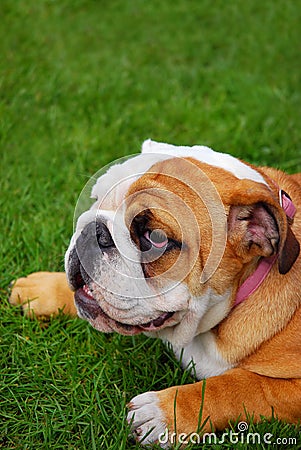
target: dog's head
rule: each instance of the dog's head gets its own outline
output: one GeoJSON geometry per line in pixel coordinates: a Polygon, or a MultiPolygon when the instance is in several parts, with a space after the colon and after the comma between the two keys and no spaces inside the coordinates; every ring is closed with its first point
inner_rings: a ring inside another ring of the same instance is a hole
{"type": "Polygon", "coordinates": [[[91,208],[80,216],[66,256],[66,271],[70,285],[75,292],[75,300],[79,315],[89,321],[96,329],[106,332],[116,331],[126,335],[149,332],[180,346],[189,343],[197,333],[211,329],[225,317],[231,308],[239,282],[246,268],[256,264],[259,258],[279,254],[279,270],[287,273],[297,257],[297,250],[283,263],[281,255],[287,251],[287,246],[294,246],[295,242],[290,233],[286,216],[278,202],[276,188],[257,170],[228,155],[217,153],[206,147],[177,147],[146,140],[141,154],[112,167],[99,179],[91,192],[96,201],[91,208]]]}

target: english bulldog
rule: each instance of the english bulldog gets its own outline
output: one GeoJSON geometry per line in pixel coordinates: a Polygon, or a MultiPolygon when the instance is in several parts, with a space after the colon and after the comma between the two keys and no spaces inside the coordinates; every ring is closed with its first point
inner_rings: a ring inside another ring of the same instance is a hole
{"type": "Polygon", "coordinates": [[[200,424],[205,423],[201,431],[220,430],[228,426],[229,421],[244,420],[251,416],[255,422],[274,416],[286,422],[297,424],[301,416],[301,260],[300,256],[301,224],[301,174],[289,175],[271,168],[253,166],[233,157],[202,146],[183,147],[146,140],[143,144],[141,154],[116,164],[99,177],[92,191],[93,205],[79,216],[65,259],[66,274],[60,273],[39,272],[17,281],[11,295],[11,304],[22,304],[27,313],[48,316],[63,308],[69,314],[77,314],[98,330],[106,333],[117,332],[126,335],[145,333],[169,343],[184,367],[193,366],[199,382],[140,394],[129,402],[128,422],[137,440],[144,444],[158,443],[167,448],[175,437],[196,432],[200,424]]]}

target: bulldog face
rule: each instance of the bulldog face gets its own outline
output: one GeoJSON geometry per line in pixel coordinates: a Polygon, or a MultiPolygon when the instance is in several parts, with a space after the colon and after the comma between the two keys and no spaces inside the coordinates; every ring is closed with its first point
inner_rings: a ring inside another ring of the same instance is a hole
{"type": "MultiPolygon", "coordinates": [[[[231,211],[231,199],[236,186],[247,181],[251,187],[265,192],[270,189],[260,173],[230,156],[216,153],[205,147],[177,147],[145,141],[142,154],[110,168],[108,172],[99,178],[91,193],[96,200],[90,209],[80,216],[66,256],[66,271],[70,286],[75,292],[75,301],[79,316],[89,321],[93,327],[104,332],[116,331],[127,336],[143,332],[150,333],[170,342],[175,346],[183,346],[190,342],[196,334],[209,330],[223,319],[231,307],[235,280],[245,261],[234,253],[229,235],[229,216],[234,229],[240,221],[231,211]]],[[[273,230],[276,242],[279,238],[276,225],[273,230]]]]}

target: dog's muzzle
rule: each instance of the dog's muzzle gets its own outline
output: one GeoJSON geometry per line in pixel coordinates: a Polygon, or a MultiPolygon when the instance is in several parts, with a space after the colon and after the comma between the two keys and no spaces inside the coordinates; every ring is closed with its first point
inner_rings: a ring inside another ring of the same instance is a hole
{"type": "Polygon", "coordinates": [[[80,317],[90,322],[93,326],[101,331],[109,332],[116,331],[122,334],[130,335],[148,331],[156,331],[167,325],[174,314],[173,310],[169,312],[156,311],[145,313],[143,306],[145,299],[151,292],[143,276],[141,265],[121,256],[107,225],[108,221],[102,218],[98,218],[86,224],[77,238],[74,245],[69,252],[66,267],[67,276],[70,286],[75,292],[74,299],[80,317]]]}

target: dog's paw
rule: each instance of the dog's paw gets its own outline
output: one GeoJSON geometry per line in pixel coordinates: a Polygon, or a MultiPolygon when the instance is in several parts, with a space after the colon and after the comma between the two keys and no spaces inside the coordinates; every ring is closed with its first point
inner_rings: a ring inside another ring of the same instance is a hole
{"type": "Polygon", "coordinates": [[[129,424],[133,435],[136,440],[143,445],[148,445],[158,443],[163,448],[169,448],[169,444],[166,440],[166,435],[167,425],[164,413],[160,406],[158,393],[151,391],[139,395],[133,398],[128,405],[129,411],[127,418],[129,424]]]}
{"type": "Polygon", "coordinates": [[[58,314],[61,309],[67,314],[75,316],[76,312],[72,292],[68,286],[65,273],[57,272],[37,272],[18,279],[12,283],[12,289],[9,301],[11,304],[16,306],[20,305],[24,313],[29,316],[48,317],[58,314]]]}

